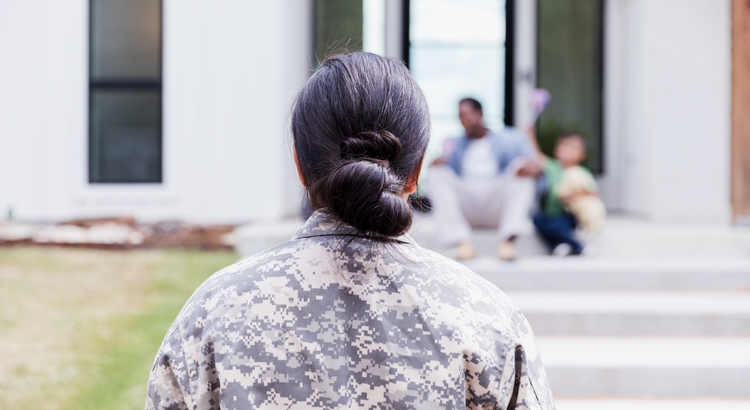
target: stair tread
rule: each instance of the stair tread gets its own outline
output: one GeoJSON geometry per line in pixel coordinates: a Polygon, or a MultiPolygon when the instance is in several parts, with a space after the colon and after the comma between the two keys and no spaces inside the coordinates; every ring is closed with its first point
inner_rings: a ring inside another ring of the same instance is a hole
{"type": "Polygon", "coordinates": [[[715,273],[742,273],[750,275],[750,258],[600,258],[589,259],[573,257],[565,258],[535,257],[522,259],[512,262],[504,262],[492,256],[481,256],[464,262],[466,266],[479,273],[497,273],[550,272],[566,274],[596,273],[600,274],[631,273],[680,273],[685,274],[710,272],[715,273]]]}

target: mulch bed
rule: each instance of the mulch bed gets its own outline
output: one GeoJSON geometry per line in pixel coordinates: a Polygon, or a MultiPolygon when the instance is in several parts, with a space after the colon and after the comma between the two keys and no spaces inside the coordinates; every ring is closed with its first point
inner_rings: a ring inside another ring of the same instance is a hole
{"type": "Polygon", "coordinates": [[[190,248],[206,250],[233,250],[231,234],[235,230],[235,225],[206,225],[190,224],[179,221],[164,221],[151,224],[140,224],[132,217],[112,217],[108,218],[80,219],[67,221],[54,225],[23,225],[21,230],[17,229],[13,232],[13,223],[0,224],[0,247],[27,246],[41,246],[87,248],[117,250],[167,248],[190,248]]]}

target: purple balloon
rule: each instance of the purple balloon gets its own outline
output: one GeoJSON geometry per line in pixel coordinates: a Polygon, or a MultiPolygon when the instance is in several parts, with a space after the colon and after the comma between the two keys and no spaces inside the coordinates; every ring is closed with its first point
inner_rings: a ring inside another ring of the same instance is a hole
{"type": "Polygon", "coordinates": [[[551,95],[548,90],[539,88],[540,89],[534,89],[531,93],[531,100],[532,106],[537,116],[542,112],[551,99],[551,95]]]}

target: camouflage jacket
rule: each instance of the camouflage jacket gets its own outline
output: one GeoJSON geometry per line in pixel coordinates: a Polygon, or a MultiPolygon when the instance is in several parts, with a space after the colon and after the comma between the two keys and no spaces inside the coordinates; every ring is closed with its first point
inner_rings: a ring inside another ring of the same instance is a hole
{"type": "Polygon", "coordinates": [[[401,237],[396,245],[378,246],[328,215],[315,213],[290,241],[217,272],[197,289],[171,326],[159,350],[149,378],[146,409],[333,409],[337,408],[396,409],[554,409],[553,399],[528,321],[503,292],[462,265],[418,246],[407,234],[401,237]]]}

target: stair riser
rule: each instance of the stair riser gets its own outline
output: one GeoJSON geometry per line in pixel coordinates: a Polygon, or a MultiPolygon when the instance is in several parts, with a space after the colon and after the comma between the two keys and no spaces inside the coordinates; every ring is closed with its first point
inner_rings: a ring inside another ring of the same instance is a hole
{"type": "MultiPolygon", "coordinates": [[[[715,368],[711,369],[701,368],[678,368],[672,369],[650,368],[566,368],[545,366],[554,396],[558,398],[599,398],[603,397],[636,398],[750,398],[750,368],[715,368]]],[[[696,354],[706,354],[697,351],[696,354]]]]}

